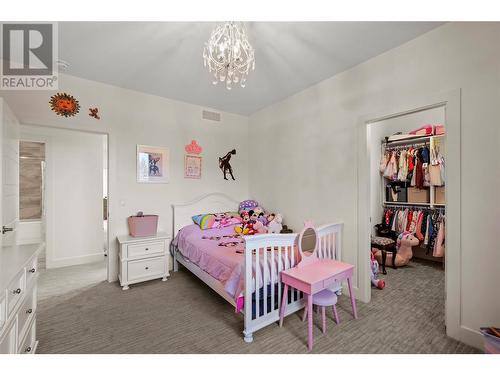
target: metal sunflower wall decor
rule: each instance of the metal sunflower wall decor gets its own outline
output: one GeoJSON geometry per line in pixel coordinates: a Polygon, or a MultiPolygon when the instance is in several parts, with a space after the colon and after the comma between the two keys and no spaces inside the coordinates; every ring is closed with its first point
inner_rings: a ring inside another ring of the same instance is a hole
{"type": "Polygon", "coordinates": [[[66,117],[70,117],[74,116],[79,113],[80,106],[78,101],[73,96],[66,93],[57,93],[51,97],[50,103],[51,109],[57,114],[66,117]]]}

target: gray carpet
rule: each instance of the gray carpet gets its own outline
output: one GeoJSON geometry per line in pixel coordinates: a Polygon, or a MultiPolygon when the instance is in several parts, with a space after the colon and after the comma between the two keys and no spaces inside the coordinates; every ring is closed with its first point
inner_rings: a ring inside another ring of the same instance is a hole
{"type": "MultiPolygon", "coordinates": [[[[66,298],[45,299],[39,302],[38,323],[39,353],[306,353],[306,324],[301,321],[299,313],[286,318],[282,329],[275,324],[258,331],[254,336],[254,343],[248,344],[242,340],[242,315],[236,315],[229,304],[185,269],[173,274],[168,282],[153,281],[133,286],[130,290],[124,291],[115,283],[102,282],[66,298]]],[[[440,267],[424,262],[412,262],[410,266],[396,270],[388,269],[386,290],[373,290],[371,304],[358,303],[359,319],[353,320],[348,296],[341,296],[338,304],[341,323],[336,326],[330,315],[326,336],[320,332],[320,314],[315,315],[315,342],[313,353],[477,353],[477,350],[447,337],[444,330],[444,272],[440,267]]]]}

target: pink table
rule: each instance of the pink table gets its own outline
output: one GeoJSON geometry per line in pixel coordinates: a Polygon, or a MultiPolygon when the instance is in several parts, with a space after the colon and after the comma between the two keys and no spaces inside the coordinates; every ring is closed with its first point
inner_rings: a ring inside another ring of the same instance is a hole
{"type": "Polygon", "coordinates": [[[308,348],[312,351],[313,343],[313,300],[312,296],[317,293],[331,286],[334,282],[346,279],[348,286],[354,318],[357,319],[357,312],[355,299],[352,291],[351,278],[353,274],[354,266],[346,263],[330,259],[318,259],[311,263],[305,266],[291,268],[281,272],[281,279],[284,284],[283,296],[280,311],[280,326],[282,325],[285,311],[288,288],[291,287],[298,289],[307,295],[308,312],[308,348]]]}

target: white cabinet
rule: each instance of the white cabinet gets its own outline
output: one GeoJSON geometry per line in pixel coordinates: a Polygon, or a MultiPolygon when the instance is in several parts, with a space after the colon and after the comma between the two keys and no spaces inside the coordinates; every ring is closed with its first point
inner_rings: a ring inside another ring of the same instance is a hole
{"type": "Polygon", "coordinates": [[[123,290],[128,290],[130,284],[136,283],[159,278],[166,282],[169,273],[169,249],[171,237],[165,233],[159,232],[156,236],[148,237],[141,237],[121,236],[117,238],[120,245],[119,258],[119,263],[120,267],[119,274],[119,280],[123,290]]]}
{"type": "Polygon", "coordinates": [[[37,345],[36,334],[37,285],[38,274],[37,263],[38,255],[43,248],[44,244],[32,244],[28,245],[18,245],[1,249],[2,264],[0,264],[0,354],[29,353],[34,353],[37,345]]]}

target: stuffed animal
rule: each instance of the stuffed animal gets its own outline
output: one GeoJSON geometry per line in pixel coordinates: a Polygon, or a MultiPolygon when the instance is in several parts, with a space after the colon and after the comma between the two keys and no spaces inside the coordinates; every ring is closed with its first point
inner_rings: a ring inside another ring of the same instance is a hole
{"type": "Polygon", "coordinates": [[[246,211],[241,211],[240,215],[241,215],[242,220],[242,224],[234,227],[235,232],[241,235],[248,235],[250,231],[249,225],[250,219],[249,213],[246,211]]]}
{"type": "Polygon", "coordinates": [[[258,233],[254,226],[256,222],[252,220],[250,214],[249,216],[249,212],[243,211],[241,213],[242,220],[242,224],[234,227],[235,232],[241,235],[253,235],[257,233],[258,233]]]}
{"type": "MultiPolygon", "coordinates": [[[[399,235],[397,241],[396,246],[397,252],[395,260],[395,266],[398,267],[404,266],[408,264],[413,255],[412,251],[412,247],[418,245],[419,241],[411,232],[405,231],[399,235]]],[[[380,265],[382,262],[382,252],[383,251],[379,250],[375,253],[375,257],[380,265]]],[[[392,252],[387,252],[386,264],[392,264],[392,252]]]]}
{"type": "Polygon", "coordinates": [[[260,221],[255,221],[257,222],[253,223],[253,228],[256,232],[256,234],[262,234],[267,233],[267,227],[260,221]]]}
{"type": "Polygon", "coordinates": [[[253,225],[256,221],[257,222],[258,217],[258,213],[257,212],[253,210],[249,210],[248,213],[250,217],[250,221],[253,225]]]}
{"type": "Polygon", "coordinates": [[[379,289],[384,289],[385,285],[385,281],[378,278],[379,269],[379,265],[375,257],[373,252],[371,252],[370,266],[370,276],[372,285],[379,289]]]}
{"type": "Polygon", "coordinates": [[[263,224],[263,225],[267,227],[268,221],[266,216],[264,212],[261,212],[258,216],[257,220],[263,224]]]}
{"type": "Polygon", "coordinates": [[[258,207],[258,202],[257,202],[254,200],[244,200],[246,201],[242,201],[239,205],[239,211],[240,215],[243,211],[249,212],[247,211],[252,210],[258,207]]]}
{"type": "Polygon", "coordinates": [[[282,220],[282,215],[278,213],[279,214],[270,214],[268,217],[269,222],[267,228],[268,226],[268,233],[279,233],[282,229],[282,224],[283,218],[282,220]]]}

